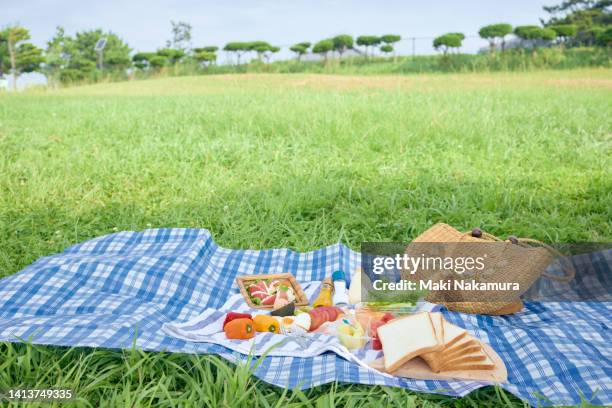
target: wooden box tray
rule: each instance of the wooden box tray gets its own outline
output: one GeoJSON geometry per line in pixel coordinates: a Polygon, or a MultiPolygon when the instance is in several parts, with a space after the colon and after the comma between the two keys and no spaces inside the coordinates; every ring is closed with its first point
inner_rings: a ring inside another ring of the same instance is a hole
{"type": "Polygon", "coordinates": [[[273,305],[258,305],[252,302],[247,290],[249,283],[256,280],[279,279],[287,280],[291,286],[295,294],[296,299],[295,302],[296,306],[305,306],[309,304],[309,300],[299,284],[291,273],[283,273],[279,274],[244,275],[236,278],[236,282],[243,297],[248,306],[255,309],[273,309],[273,305]]]}

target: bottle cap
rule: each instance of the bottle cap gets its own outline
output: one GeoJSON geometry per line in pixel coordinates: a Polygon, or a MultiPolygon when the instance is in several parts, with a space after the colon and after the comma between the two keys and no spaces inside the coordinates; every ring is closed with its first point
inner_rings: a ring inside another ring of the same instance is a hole
{"type": "Polygon", "coordinates": [[[332,281],[346,281],[346,278],[344,272],[340,270],[336,270],[338,271],[333,272],[332,277],[332,281]]]}

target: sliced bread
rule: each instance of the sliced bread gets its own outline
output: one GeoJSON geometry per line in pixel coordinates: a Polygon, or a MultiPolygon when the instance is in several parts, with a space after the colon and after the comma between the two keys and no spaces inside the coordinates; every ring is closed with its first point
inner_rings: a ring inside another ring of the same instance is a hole
{"type": "Polygon", "coordinates": [[[466,336],[467,336],[467,331],[464,329],[448,322],[445,320],[443,320],[444,334],[444,347],[449,348],[451,347],[466,336]]]}
{"type": "Polygon", "coordinates": [[[393,372],[406,362],[417,356],[427,352],[439,350],[443,347],[436,335],[430,314],[426,312],[422,312],[395,319],[377,329],[378,336],[381,341],[384,355],[385,369],[388,372],[393,372]]]}
{"type": "Polygon", "coordinates": [[[483,353],[485,358],[481,360],[477,361],[467,361],[459,362],[447,365],[444,365],[440,371],[449,371],[472,370],[491,370],[495,368],[495,364],[487,354],[483,353]]]}
{"type": "Polygon", "coordinates": [[[453,360],[461,356],[475,353],[481,351],[482,347],[480,343],[474,340],[467,342],[467,346],[459,349],[453,349],[449,351],[444,350],[441,355],[441,361],[448,361],[453,360]]]}
{"type": "Polygon", "coordinates": [[[445,346],[442,352],[448,355],[465,349],[469,347],[478,346],[481,344],[476,339],[471,336],[467,335],[449,347],[445,346]]]}
{"type": "Polygon", "coordinates": [[[479,347],[478,341],[468,336],[467,331],[457,326],[447,322],[443,317],[441,313],[431,313],[433,321],[434,319],[434,315],[439,315],[442,326],[443,348],[437,351],[425,353],[421,355],[422,359],[435,371],[437,371],[444,361],[445,361],[456,356],[456,354],[468,352],[474,351],[468,347],[479,347]]]}
{"type": "Polygon", "coordinates": [[[481,362],[484,363],[488,357],[483,351],[484,350],[480,349],[470,353],[464,354],[451,359],[445,360],[440,364],[436,368],[434,371],[438,372],[446,370],[450,367],[454,367],[463,365],[467,363],[481,362]]]}
{"type": "Polygon", "coordinates": [[[430,313],[430,315],[435,333],[439,343],[444,345],[444,319],[442,313],[438,312],[433,312],[435,313],[430,313]]]}
{"type": "Polygon", "coordinates": [[[439,372],[441,368],[446,362],[454,360],[462,356],[479,352],[483,349],[478,341],[472,338],[466,337],[466,341],[462,341],[451,348],[433,352],[425,353],[420,356],[430,367],[434,372],[439,372]]]}

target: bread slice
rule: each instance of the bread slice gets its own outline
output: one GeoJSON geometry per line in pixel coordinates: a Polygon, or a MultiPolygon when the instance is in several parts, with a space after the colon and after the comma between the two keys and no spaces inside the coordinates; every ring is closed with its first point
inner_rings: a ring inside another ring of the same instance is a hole
{"type": "Polygon", "coordinates": [[[477,353],[481,353],[482,347],[477,343],[476,345],[468,347],[462,350],[449,354],[435,352],[431,353],[427,353],[420,356],[429,366],[434,372],[439,372],[443,366],[450,362],[453,362],[460,359],[464,356],[468,356],[477,353]]]}
{"type": "Polygon", "coordinates": [[[467,331],[464,329],[450,323],[443,319],[444,325],[444,347],[449,348],[451,347],[466,336],[467,336],[467,331]]]}
{"type": "Polygon", "coordinates": [[[422,312],[403,317],[397,318],[382,326],[377,329],[378,336],[381,341],[384,355],[385,369],[388,372],[392,372],[398,369],[401,365],[415,357],[427,352],[439,350],[443,347],[436,335],[430,314],[426,312],[422,312]]]}
{"type": "Polygon", "coordinates": [[[441,352],[446,356],[459,352],[463,351],[471,347],[480,347],[480,343],[472,337],[468,335],[463,338],[450,347],[445,347],[441,352]]]}
{"type": "Polygon", "coordinates": [[[478,352],[482,350],[481,344],[476,341],[470,341],[464,344],[468,345],[459,349],[454,349],[448,352],[444,350],[439,358],[444,362],[453,360],[461,356],[472,354],[478,352]]]}
{"type": "Polygon", "coordinates": [[[484,363],[488,358],[486,354],[480,349],[473,352],[457,356],[457,357],[443,361],[442,364],[437,367],[436,372],[447,370],[448,367],[453,367],[463,365],[467,363],[476,363],[474,362],[484,363]]]}
{"type": "Polygon", "coordinates": [[[444,319],[442,313],[438,312],[434,312],[436,313],[430,313],[430,315],[436,336],[437,339],[440,344],[444,344],[444,319]]]}
{"type": "Polygon", "coordinates": [[[449,371],[472,370],[492,370],[495,368],[495,364],[487,354],[483,351],[482,355],[486,358],[478,361],[467,361],[452,363],[447,364],[449,365],[444,365],[440,371],[449,371]]]}

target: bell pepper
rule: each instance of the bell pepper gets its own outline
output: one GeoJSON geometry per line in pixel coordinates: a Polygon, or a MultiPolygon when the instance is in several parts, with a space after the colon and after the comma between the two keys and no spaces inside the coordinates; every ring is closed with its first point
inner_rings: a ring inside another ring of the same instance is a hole
{"type": "Polygon", "coordinates": [[[246,313],[228,312],[223,323],[223,329],[225,329],[226,324],[236,319],[244,318],[248,319],[252,319],[252,318],[251,314],[246,313]]]}
{"type": "Polygon", "coordinates": [[[255,334],[255,330],[253,320],[246,318],[239,318],[231,321],[226,324],[224,328],[224,331],[228,339],[248,339],[253,338],[255,334]]]}
{"type": "Polygon", "coordinates": [[[267,315],[256,315],[253,320],[255,325],[256,332],[269,332],[277,334],[281,333],[280,332],[280,323],[275,317],[267,315]]]}

